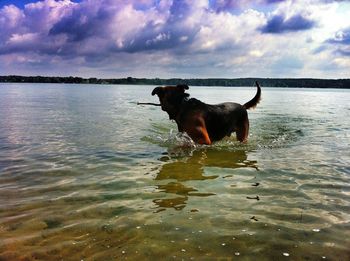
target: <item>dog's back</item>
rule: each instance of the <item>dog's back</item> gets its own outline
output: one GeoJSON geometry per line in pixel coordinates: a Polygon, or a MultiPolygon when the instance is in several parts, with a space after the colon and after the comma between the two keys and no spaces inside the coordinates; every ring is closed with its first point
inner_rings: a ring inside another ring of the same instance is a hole
{"type": "MultiPolygon", "coordinates": [[[[245,107],[237,103],[229,102],[213,105],[204,103],[194,98],[188,99],[188,101],[182,111],[183,117],[189,116],[194,113],[199,113],[204,120],[211,141],[217,141],[222,139],[227,136],[230,136],[232,132],[236,131],[236,126],[247,117],[247,113],[245,107]]],[[[182,120],[185,121],[185,119],[182,120]]]]}

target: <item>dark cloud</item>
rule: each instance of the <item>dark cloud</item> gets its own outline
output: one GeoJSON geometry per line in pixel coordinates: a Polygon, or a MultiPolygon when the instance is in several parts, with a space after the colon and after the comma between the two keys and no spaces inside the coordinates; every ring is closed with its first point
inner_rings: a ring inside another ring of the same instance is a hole
{"type": "Polygon", "coordinates": [[[63,18],[53,25],[48,34],[51,35],[66,34],[69,38],[70,41],[81,41],[91,37],[98,37],[103,35],[108,37],[108,28],[105,26],[112,22],[111,21],[114,15],[115,8],[108,6],[106,2],[101,2],[92,7],[91,2],[83,2],[78,5],[71,8],[71,12],[65,16],[63,18]]]}
{"type": "Polygon", "coordinates": [[[343,56],[349,56],[350,58],[350,48],[344,49],[346,48],[342,49],[338,49],[337,52],[338,53],[343,56]]]}
{"type": "Polygon", "coordinates": [[[346,45],[350,45],[350,27],[342,31],[337,32],[335,36],[331,39],[330,39],[326,42],[333,44],[346,45]]]}
{"type": "Polygon", "coordinates": [[[73,41],[81,41],[93,35],[94,33],[94,25],[91,21],[91,20],[84,22],[81,21],[81,15],[76,13],[79,13],[77,12],[73,12],[73,14],[64,18],[55,24],[53,26],[49,31],[49,35],[55,36],[56,35],[62,34],[66,34],[72,42],[73,41]]]}
{"type": "Polygon", "coordinates": [[[334,51],[332,52],[336,54],[336,55],[345,56],[350,56],[350,27],[349,27],[336,33],[333,38],[329,39],[320,47],[324,50],[328,50],[329,49],[334,51]]]}
{"type": "Polygon", "coordinates": [[[166,50],[164,49],[174,50],[179,47],[183,47],[192,43],[195,36],[199,29],[200,24],[197,26],[190,27],[185,25],[185,21],[193,15],[193,7],[185,1],[173,1],[169,9],[169,15],[166,20],[165,23],[160,26],[152,21],[149,22],[143,29],[133,36],[127,44],[118,51],[132,52],[130,53],[154,50],[166,50]]]}
{"type": "Polygon", "coordinates": [[[154,50],[152,51],[170,50],[174,50],[180,47],[183,47],[192,43],[194,35],[194,33],[188,30],[187,33],[171,28],[170,27],[168,31],[165,27],[163,31],[158,32],[158,30],[146,30],[139,34],[135,36],[133,40],[128,43],[122,48],[116,49],[116,51],[130,52],[131,53],[149,51],[154,50]],[[186,41],[181,40],[186,38],[186,41]]]}
{"type": "Polygon", "coordinates": [[[284,2],[288,0],[211,0],[213,1],[209,1],[212,9],[218,12],[224,11],[228,11],[236,9],[245,8],[254,5],[259,5],[274,4],[284,2]]]}
{"type": "Polygon", "coordinates": [[[261,28],[260,29],[262,33],[266,33],[277,34],[291,32],[306,30],[310,29],[316,26],[316,22],[312,20],[308,19],[303,16],[299,14],[286,19],[284,15],[276,15],[269,19],[266,25],[261,28]]]}

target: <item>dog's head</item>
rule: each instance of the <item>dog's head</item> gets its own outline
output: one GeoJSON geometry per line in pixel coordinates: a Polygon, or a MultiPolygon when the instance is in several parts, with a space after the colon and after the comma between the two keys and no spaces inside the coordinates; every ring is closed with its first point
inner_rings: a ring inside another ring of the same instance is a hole
{"type": "Polygon", "coordinates": [[[169,114],[169,118],[171,119],[175,119],[175,118],[183,100],[189,96],[189,94],[184,91],[189,89],[188,85],[184,84],[178,84],[180,85],[173,86],[157,87],[152,91],[152,95],[157,95],[159,99],[161,106],[162,110],[167,112],[169,114]]]}

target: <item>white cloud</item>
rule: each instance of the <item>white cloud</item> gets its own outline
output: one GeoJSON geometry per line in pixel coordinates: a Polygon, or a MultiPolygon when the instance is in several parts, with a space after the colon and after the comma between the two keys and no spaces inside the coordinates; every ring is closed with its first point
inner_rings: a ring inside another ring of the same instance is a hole
{"type": "Polygon", "coordinates": [[[344,1],[327,3],[315,0],[275,1],[258,0],[254,1],[216,1],[216,9],[206,0],[195,1],[185,0],[136,1],[132,0],[115,1],[109,0],[86,0],[76,3],[69,0],[56,1],[46,0],[26,5],[22,10],[12,5],[0,8],[0,61],[7,65],[0,68],[3,72],[11,74],[15,71],[22,70],[30,74],[34,64],[37,71],[40,67],[46,71],[53,67],[52,75],[59,70],[66,71],[71,68],[72,73],[89,74],[84,76],[112,77],[130,75],[152,77],[164,76],[175,77],[239,77],[250,76],[273,77],[316,77],[337,77],[345,74],[345,68],[349,63],[349,56],[344,55],[347,47],[340,48],[325,44],[326,40],[341,36],[341,32],[350,27],[350,4],[344,1]],[[260,29],[272,16],[281,15],[286,19],[300,15],[316,22],[316,25],[301,31],[276,34],[263,34],[260,29]],[[330,61],[336,69],[331,72],[322,68],[320,64],[330,61]],[[238,3],[240,10],[235,9],[238,3]],[[266,2],[276,2],[271,5],[266,2]]]}

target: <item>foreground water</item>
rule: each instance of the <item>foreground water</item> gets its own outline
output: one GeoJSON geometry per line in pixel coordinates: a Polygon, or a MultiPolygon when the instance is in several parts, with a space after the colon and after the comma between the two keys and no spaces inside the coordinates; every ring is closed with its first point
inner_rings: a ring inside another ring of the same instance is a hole
{"type": "MultiPolygon", "coordinates": [[[[241,145],[232,137],[211,146],[195,146],[186,136],[177,135],[175,123],[169,121],[166,114],[157,107],[136,105],[137,101],[157,101],[150,94],[152,86],[114,86],[35,84],[0,84],[0,260],[325,260],[350,260],[350,120],[350,90],[278,89],[262,88],[262,101],[255,110],[249,112],[251,130],[248,144],[241,145]]],[[[193,87],[188,91],[194,96],[208,103],[231,101],[244,103],[254,96],[256,88],[215,88],[193,87]]]]}

